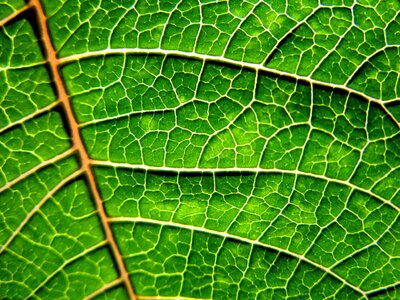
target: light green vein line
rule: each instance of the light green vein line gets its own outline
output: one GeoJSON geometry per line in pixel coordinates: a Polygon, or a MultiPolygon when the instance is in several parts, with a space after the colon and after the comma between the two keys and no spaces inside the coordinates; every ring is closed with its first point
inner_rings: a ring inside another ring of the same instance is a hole
{"type": "Polygon", "coordinates": [[[73,257],[68,260],[67,260],[62,264],[53,272],[43,281],[35,288],[27,298],[31,297],[41,288],[48,282],[58,273],[69,264],[85,256],[91,252],[92,252],[106,245],[108,241],[104,240],[99,243],[81,252],[76,256],[73,257]]]}
{"type": "Polygon", "coordinates": [[[303,76],[266,67],[260,64],[237,61],[223,57],[196,53],[171,50],[157,49],[139,49],[118,48],[114,49],[108,49],[77,54],[64,57],[59,59],[60,64],[64,64],[75,61],[87,58],[105,55],[133,54],[173,55],[179,57],[191,59],[203,60],[222,63],[238,67],[252,69],[256,71],[261,71],[266,72],[280,76],[284,76],[296,79],[296,80],[305,81],[320,86],[339,89],[359,96],[371,102],[375,103],[383,109],[393,120],[400,129],[400,124],[388,109],[384,106],[384,101],[367,95],[359,91],[344,85],[330,83],[314,79],[309,76],[303,76]]]}
{"type": "Polygon", "coordinates": [[[124,283],[121,277],[111,282],[106,284],[99,289],[95,291],[91,294],[85,297],[84,300],[87,300],[92,299],[100,295],[106,291],[117,286],[124,283]]]}
{"type": "Polygon", "coordinates": [[[23,123],[34,118],[39,115],[45,112],[49,111],[55,107],[61,102],[57,100],[57,101],[54,102],[44,107],[39,109],[28,115],[16,121],[9,124],[2,128],[0,128],[0,134],[9,129],[15,126],[23,123]]]}
{"type": "Polygon", "coordinates": [[[164,226],[168,226],[173,227],[182,228],[193,231],[200,232],[232,239],[249,244],[251,244],[266,248],[272,249],[276,251],[284,253],[292,257],[294,257],[311,265],[326,272],[354,290],[366,297],[366,293],[364,291],[348,282],[348,281],[338,275],[331,270],[299,254],[294,253],[289,251],[285,249],[270,245],[257,241],[252,240],[242,237],[230,234],[226,232],[220,232],[213,230],[195,226],[170,222],[166,221],[161,221],[149,219],[138,217],[133,218],[127,217],[114,217],[107,219],[113,223],[132,223],[146,223],[164,226]]]}
{"type": "Polygon", "coordinates": [[[43,205],[46,201],[50,198],[68,182],[74,179],[83,173],[83,171],[82,170],[78,170],[73,173],[61,181],[51,190],[44,196],[26,216],[19,226],[14,230],[12,234],[8,239],[2,246],[0,249],[0,256],[2,253],[9,245],[20,232],[29,221],[32,217],[43,205]]]}
{"type": "Polygon", "coordinates": [[[19,15],[31,8],[31,6],[32,5],[28,4],[23,7],[15,11],[9,15],[5,18],[1,20],[0,21],[0,26],[4,26],[7,23],[15,18],[19,15]]]}
{"type": "Polygon", "coordinates": [[[16,178],[10,181],[5,185],[1,187],[0,188],[0,193],[17,183],[31,175],[35,173],[39,170],[46,167],[51,165],[65,158],[77,150],[75,148],[71,148],[66,151],[48,160],[42,162],[34,167],[28,171],[22,174],[16,178]]]}
{"type": "Polygon", "coordinates": [[[221,168],[217,169],[209,168],[183,168],[161,167],[156,167],[144,165],[137,165],[125,163],[117,163],[106,161],[95,160],[91,160],[92,165],[113,167],[118,168],[139,169],[151,171],[161,171],[181,173],[215,173],[234,172],[241,173],[239,172],[250,173],[277,173],[306,176],[315,178],[325,180],[329,182],[333,182],[347,186],[354,190],[359,191],[377,199],[386,204],[397,211],[397,213],[400,213],[400,207],[399,207],[390,201],[380,196],[369,190],[365,189],[346,181],[325,176],[326,175],[319,175],[296,170],[271,169],[255,168],[221,168]]]}

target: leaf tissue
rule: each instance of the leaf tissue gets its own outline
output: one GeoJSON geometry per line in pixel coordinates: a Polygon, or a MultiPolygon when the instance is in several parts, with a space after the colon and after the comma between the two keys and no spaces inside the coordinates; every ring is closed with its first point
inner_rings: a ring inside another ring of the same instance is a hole
{"type": "Polygon", "coordinates": [[[400,0],[249,0],[245,1],[181,0],[0,0],[0,299],[400,299],[400,0]]]}

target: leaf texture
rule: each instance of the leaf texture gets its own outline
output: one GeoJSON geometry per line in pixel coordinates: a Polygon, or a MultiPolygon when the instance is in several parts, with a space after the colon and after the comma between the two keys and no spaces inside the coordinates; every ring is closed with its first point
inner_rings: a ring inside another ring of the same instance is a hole
{"type": "Polygon", "coordinates": [[[206,1],[31,0],[26,2],[0,0],[0,299],[400,299],[400,2],[396,0],[206,1]]]}

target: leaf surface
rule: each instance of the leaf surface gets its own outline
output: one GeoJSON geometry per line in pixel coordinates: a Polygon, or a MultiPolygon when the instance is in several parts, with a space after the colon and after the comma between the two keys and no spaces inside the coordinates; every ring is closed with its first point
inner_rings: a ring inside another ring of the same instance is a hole
{"type": "Polygon", "coordinates": [[[397,0],[353,1],[344,0],[302,1],[133,1],[34,0],[28,1],[0,1],[0,298],[9,299],[300,299],[399,299],[400,265],[400,108],[400,4],[397,0]]]}

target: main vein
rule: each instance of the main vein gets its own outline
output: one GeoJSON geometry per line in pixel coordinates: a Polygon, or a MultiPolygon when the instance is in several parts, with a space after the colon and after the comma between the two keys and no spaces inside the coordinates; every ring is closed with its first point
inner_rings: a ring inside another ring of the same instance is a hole
{"type": "Polygon", "coordinates": [[[95,201],[96,207],[105,233],[106,239],[110,246],[112,253],[117,264],[117,268],[124,283],[131,299],[136,299],[132,285],[129,279],[129,274],[127,270],[109,224],[107,218],[101,197],[96,185],[94,175],[90,166],[90,161],[86,150],[80,136],[77,122],[73,113],[69,98],[59,71],[59,67],[60,63],[52,43],[47,25],[47,19],[40,0],[31,0],[29,4],[35,10],[41,37],[41,40],[54,82],[55,88],[59,98],[62,104],[71,133],[71,137],[73,145],[78,151],[82,166],[82,169],[86,175],[91,192],[95,201]]]}

